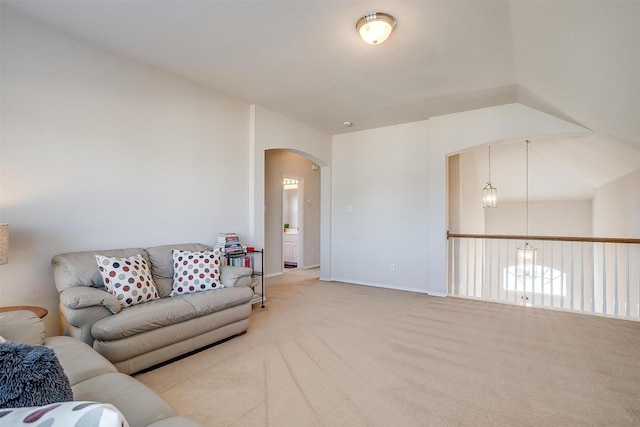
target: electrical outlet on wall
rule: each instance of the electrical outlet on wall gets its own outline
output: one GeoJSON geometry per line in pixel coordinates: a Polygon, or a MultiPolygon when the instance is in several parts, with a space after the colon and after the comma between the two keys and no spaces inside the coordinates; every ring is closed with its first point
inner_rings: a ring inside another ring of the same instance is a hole
{"type": "Polygon", "coordinates": [[[389,270],[392,272],[396,271],[395,270],[395,264],[391,263],[390,265],[389,263],[389,270]]]}

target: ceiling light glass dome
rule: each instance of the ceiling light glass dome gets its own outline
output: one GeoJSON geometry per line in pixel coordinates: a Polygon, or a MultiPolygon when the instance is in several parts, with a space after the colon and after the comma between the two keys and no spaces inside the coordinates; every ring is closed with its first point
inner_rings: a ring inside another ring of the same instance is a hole
{"type": "Polygon", "coordinates": [[[357,21],[356,28],[361,38],[368,44],[381,44],[389,37],[396,24],[396,20],[390,15],[383,13],[375,12],[367,14],[357,21]]]}

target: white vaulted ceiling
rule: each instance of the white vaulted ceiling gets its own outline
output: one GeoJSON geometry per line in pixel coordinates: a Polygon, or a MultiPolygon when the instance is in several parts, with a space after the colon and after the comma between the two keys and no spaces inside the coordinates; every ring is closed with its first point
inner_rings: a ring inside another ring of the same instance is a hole
{"type": "Polygon", "coordinates": [[[577,193],[601,184],[615,174],[607,171],[638,170],[640,159],[640,1],[358,1],[221,1],[187,0],[92,1],[62,0],[51,1],[3,0],[1,4],[98,46],[163,69],[250,104],[259,105],[330,134],[335,134],[421,120],[439,115],[514,102],[520,102],[592,130],[594,135],[581,139],[546,141],[547,147],[560,159],[567,148],[589,153],[565,158],[579,187],[577,193]],[[387,12],[397,19],[397,27],[387,42],[377,47],[361,42],[354,26],[359,17],[372,11],[387,12]],[[590,160],[600,152],[615,154],[598,158],[605,166],[592,169],[590,160]],[[341,124],[348,120],[355,124],[346,130],[341,124]]]}
{"type": "MultiPolygon", "coordinates": [[[[530,200],[535,201],[574,201],[591,199],[596,190],[602,186],[635,171],[640,168],[640,149],[633,145],[594,135],[579,137],[549,138],[533,140],[529,142],[529,186],[530,200]]],[[[491,181],[498,188],[499,201],[525,201],[527,160],[524,140],[491,145],[491,181]]],[[[476,147],[471,151],[476,164],[479,179],[483,186],[488,179],[489,171],[489,157],[488,147],[476,147]]]]}

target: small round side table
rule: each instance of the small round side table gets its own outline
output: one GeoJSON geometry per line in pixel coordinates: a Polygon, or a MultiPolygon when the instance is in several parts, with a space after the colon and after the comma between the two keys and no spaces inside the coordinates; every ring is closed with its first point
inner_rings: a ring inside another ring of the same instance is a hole
{"type": "Polygon", "coordinates": [[[27,310],[31,311],[38,316],[38,317],[43,318],[48,314],[48,310],[42,307],[34,306],[10,306],[8,307],[0,307],[0,313],[5,312],[15,311],[22,310],[27,310]]]}

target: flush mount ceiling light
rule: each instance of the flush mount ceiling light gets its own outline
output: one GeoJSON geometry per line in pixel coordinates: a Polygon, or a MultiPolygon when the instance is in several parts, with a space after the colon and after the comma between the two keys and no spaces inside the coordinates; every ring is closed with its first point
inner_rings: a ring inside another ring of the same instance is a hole
{"type": "Polygon", "coordinates": [[[374,12],[366,15],[359,19],[356,25],[356,28],[361,38],[368,44],[381,44],[389,37],[396,24],[396,20],[390,15],[384,13],[374,12]]]}

